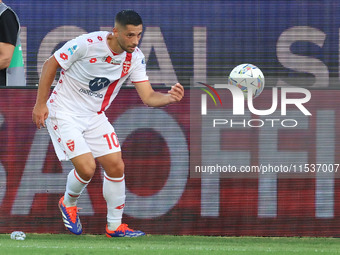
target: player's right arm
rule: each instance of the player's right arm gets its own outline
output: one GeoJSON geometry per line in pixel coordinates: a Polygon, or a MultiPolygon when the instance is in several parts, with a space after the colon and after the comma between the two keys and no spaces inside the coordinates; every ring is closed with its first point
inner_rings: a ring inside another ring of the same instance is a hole
{"type": "Polygon", "coordinates": [[[45,126],[45,120],[47,119],[49,112],[47,105],[46,105],[50,91],[52,85],[56,75],[57,70],[60,66],[53,55],[48,60],[46,60],[43,66],[41,76],[39,82],[38,91],[35,105],[33,109],[32,116],[33,121],[36,125],[38,129],[45,126]]]}

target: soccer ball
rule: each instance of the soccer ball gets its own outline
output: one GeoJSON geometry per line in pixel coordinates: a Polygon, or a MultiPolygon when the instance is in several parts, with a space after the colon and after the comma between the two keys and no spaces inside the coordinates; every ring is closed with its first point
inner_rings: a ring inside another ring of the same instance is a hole
{"type": "Polygon", "coordinates": [[[228,79],[228,84],[231,85],[236,86],[242,90],[245,98],[247,99],[248,97],[248,91],[252,90],[253,98],[255,98],[260,95],[264,88],[265,81],[264,76],[262,72],[257,66],[250,64],[241,64],[237,66],[231,71],[231,72],[228,79]]]}
{"type": "Polygon", "coordinates": [[[11,239],[16,240],[25,240],[26,236],[26,234],[24,232],[20,231],[15,231],[11,233],[11,239]]]}

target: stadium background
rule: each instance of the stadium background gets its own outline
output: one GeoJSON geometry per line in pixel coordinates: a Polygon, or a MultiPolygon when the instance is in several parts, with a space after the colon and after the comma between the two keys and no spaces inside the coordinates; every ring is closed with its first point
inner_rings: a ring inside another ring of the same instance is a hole
{"type": "MultiPolygon", "coordinates": [[[[340,4],[334,1],[96,1],[5,1],[14,9],[20,18],[28,88],[3,88],[0,92],[0,233],[7,233],[12,231],[64,233],[57,205],[58,199],[62,195],[67,174],[71,167],[69,163],[61,163],[57,161],[46,130],[37,131],[31,122],[31,110],[34,104],[39,74],[43,61],[67,40],[86,32],[111,29],[115,13],[122,9],[135,9],[143,18],[145,28],[140,47],[146,56],[149,75],[153,85],[163,91],[177,80],[187,87],[198,81],[207,82],[211,79],[224,79],[235,65],[248,62],[259,66],[266,76],[266,88],[281,85],[296,85],[306,87],[312,91],[312,102],[310,106],[313,116],[308,121],[308,129],[296,129],[280,133],[276,140],[267,139],[266,144],[276,143],[280,145],[278,153],[297,152],[305,163],[315,163],[317,159],[325,163],[339,163],[339,150],[335,147],[339,140],[338,121],[339,52],[340,4]]],[[[123,146],[128,194],[125,221],[135,227],[152,234],[239,235],[339,236],[340,211],[339,196],[339,180],[332,174],[310,178],[273,178],[271,184],[276,190],[266,189],[256,178],[218,179],[218,185],[207,185],[199,178],[190,178],[189,167],[190,127],[190,101],[188,96],[180,104],[160,109],[149,109],[142,105],[133,88],[128,83],[106,114],[115,126],[123,146]],[[218,196],[218,205],[202,199],[210,195],[214,202],[218,196]],[[269,201],[260,207],[258,198],[262,195],[261,199],[269,201]],[[266,205],[272,209],[268,214],[264,213],[266,205]]],[[[82,220],[86,233],[104,233],[106,207],[101,194],[102,169],[98,168],[96,174],[80,202],[82,220]]],[[[238,151],[251,152],[252,161],[257,157],[261,141],[247,138],[259,136],[252,130],[237,132],[233,129],[225,143],[226,153],[232,151],[235,144],[238,151]],[[242,141],[241,146],[235,138],[241,133],[242,141]]],[[[266,90],[261,100],[271,99],[266,90]]]]}

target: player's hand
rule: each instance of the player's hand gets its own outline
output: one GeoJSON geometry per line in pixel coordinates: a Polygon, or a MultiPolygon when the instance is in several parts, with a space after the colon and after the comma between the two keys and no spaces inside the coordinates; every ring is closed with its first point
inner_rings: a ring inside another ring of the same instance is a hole
{"type": "Polygon", "coordinates": [[[45,104],[38,105],[36,104],[33,109],[32,116],[33,124],[34,122],[39,130],[42,127],[46,127],[45,122],[46,118],[47,119],[49,112],[47,105],[45,104]]]}
{"type": "Polygon", "coordinates": [[[184,94],[184,90],[183,86],[179,83],[176,83],[175,85],[170,88],[172,89],[168,91],[168,94],[170,94],[170,103],[179,102],[183,98],[184,94]]]}

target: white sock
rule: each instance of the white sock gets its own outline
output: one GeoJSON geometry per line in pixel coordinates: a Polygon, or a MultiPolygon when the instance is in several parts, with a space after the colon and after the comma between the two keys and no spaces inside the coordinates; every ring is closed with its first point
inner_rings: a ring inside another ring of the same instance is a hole
{"type": "Polygon", "coordinates": [[[66,190],[64,196],[64,204],[68,207],[76,206],[77,205],[77,201],[79,197],[88,184],[91,180],[87,181],[83,180],[77,173],[75,169],[74,169],[69,172],[67,179],[66,188],[66,190]]]}
{"type": "Polygon", "coordinates": [[[105,172],[104,174],[103,191],[103,195],[107,203],[107,214],[108,230],[116,230],[121,223],[123,213],[123,209],[125,205],[125,176],[118,178],[113,178],[108,176],[105,172]]]}

